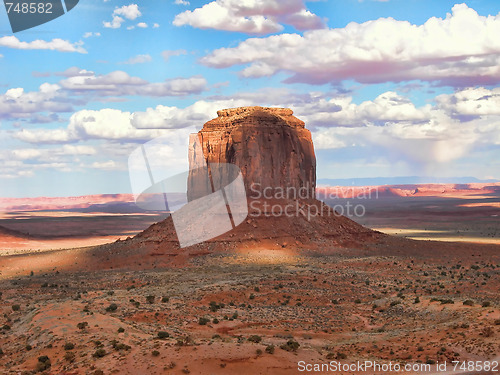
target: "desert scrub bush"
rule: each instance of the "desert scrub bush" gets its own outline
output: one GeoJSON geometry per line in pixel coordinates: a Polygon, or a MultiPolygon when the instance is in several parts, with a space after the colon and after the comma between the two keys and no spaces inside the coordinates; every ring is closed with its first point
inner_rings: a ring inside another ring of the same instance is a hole
{"type": "Polygon", "coordinates": [[[76,357],[74,352],[69,352],[69,351],[65,353],[64,358],[67,361],[71,363],[72,361],[73,363],[76,357]]]}
{"type": "Polygon", "coordinates": [[[122,327],[119,327],[117,331],[118,333],[122,333],[126,330],[122,327]]]}
{"type": "Polygon", "coordinates": [[[91,355],[95,358],[101,358],[105,356],[107,354],[105,349],[101,348],[99,349],[98,349],[91,355]]]}
{"type": "Polygon", "coordinates": [[[169,302],[169,297],[163,296],[161,300],[162,303],[166,303],[169,302]]]}
{"type": "Polygon", "coordinates": [[[51,366],[51,362],[49,357],[45,355],[38,357],[38,363],[36,364],[35,371],[40,372],[42,372],[50,368],[51,366]]]}
{"type": "Polygon", "coordinates": [[[267,345],[265,349],[265,352],[269,354],[274,354],[275,350],[275,346],[271,344],[272,345],[267,345]]]}
{"type": "Polygon", "coordinates": [[[75,345],[72,343],[67,342],[67,343],[64,344],[64,349],[66,350],[70,350],[74,349],[75,345]]]}
{"type": "Polygon", "coordinates": [[[336,356],[337,361],[338,360],[342,360],[347,358],[347,355],[345,353],[339,352],[338,352],[336,356]]]}
{"type": "Polygon", "coordinates": [[[155,296],[151,295],[147,295],[149,296],[146,296],[146,299],[147,303],[152,304],[155,302],[155,296]]]}
{"type": "MultiPolygon", "coordinates": [[[[223,303],[218,303],[214,301],[211,301],[209,304],[209,310],[212,312],[216,312],[220,309],[224,308],[225,306],[225,304],[223,303]]],[[[234,306],[234,303],[233,304],[234,306]]]]}
{"type": "Polygon", "coordinates": [[[468,306],[473,306],[474,304],[474,302],[473,301],[469,299],[470,300],[467,300],[463,301],[463,305],[468,306]]]}
{"type": "Polygon", "coordinates": [[[454,304],[454,301],[451,299],[441,299],[440,302],[442,304],[454,304]]]}
{"type": "Polygon", "coordinates": [[[391,301],[390,306],[392,307],[397,305],[401,303],[401,301],[391,301]]]}
{"type": "Polygon", "coordinates": [[[160,331],[157,333],[157,337],[161,339],[165,339],[169,337],[170,336],[168,332],[162,331],[160,331]]]}
{"type": "Polygon", "coordinates": [[[12,310],[14,311],[18,311],[20,310],[20,306],[19,304],[15,304],[11,306],[12,310]]]}
{"type": "Polygon", "coordinates": [[[500,325],[500,319],[496,319],[494,322],[495,325],[500,325]]]}
{"type": "Polygon", "coordinates": [[[116,340],[112,340],[112,346],[115,350],[119,351],[120,350],[130,350],[131,348],[132,347],[128,345],[123,343],[120,343],[116,340]]]}
{"type": "Polygon", "coordinates": [[[336,299],[332,299],[331,302],[332,304],[337,305],[339,304],[339,301],[336,299]]]}
{"type": "Polygon", "coordinates": [[[492,327],[486,327],[481,331],[480,335],[484,336],[485,337],[492,337],[494,335],[494,331],[492,327]]]}
{"type": "Polygon", "coordinates": [[[153,350],[152,352],[152,356],[157,357],[160,355],[160,352],[156,350],[153,350]]]}
{"type": "Polygon", "coordinates": [[[218,324],[219,322],[220,321],[216,318],[215,318],[212,320],[213,324],[218,324]]]}
{"type": "Polygon", "coordinates": [[[291,351],[296,352],[300,346],[300,344],[296,341],[292,339],[290,340],[288,340],[287,343],[281,345],[280,348],[286,351],[291,351]]]}
{"type": "Polygon", "coordinates": [[[89,326],[88,322],[80,322],[77,324],[77,328],[81,330],[82,330],[88,327],[89,326]]]}
{"type": "Polygon", "coordinates": [[[361,300],[359,299],[357,299],[353,302],[356,304],[361,304],[361,300]]]}
{"type": "Polygon", "coordinates": [[[421,302],[419,297],[417,296],[414,301],[414,304],[417,304],[421,302]]]}
{"type": "Polygon", "coordinates": [[[251,342],[258,343],[262,341],[262,337],[258,335],[251,335],[247,340],[251,342]]]}
{"type": "Polygon", "coordinates": [[[261,349],[257,349],[256,352],[257,355],[259,356],[263,354],[263,351],[261,349]]]}
{"type": "Polygon", "coordinates": [[[492,304],[488,301],[484,301],[482,304],[482,307],[490,307],[491,305],[492,304]]]}
{"type": "Polygon", "coordinates": [[[200,317],[198,322],[200,326],[201,325],[205,325],[210,322],[210,319],[204,317],[200,317]]]}
{"type": "Polygon", "coordinates": [[[108,312],[112,312],[116,311],[118,307],[117,304],[113,303],[111,303],[105,310],[108,312]]]}

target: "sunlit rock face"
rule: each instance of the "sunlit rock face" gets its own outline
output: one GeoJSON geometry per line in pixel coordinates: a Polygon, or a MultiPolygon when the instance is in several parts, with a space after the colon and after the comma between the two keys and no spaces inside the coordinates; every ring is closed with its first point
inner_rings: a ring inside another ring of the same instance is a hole
{"type": "Polygon", "coordinates": [[[217,111],[218,117],[205,123],[199,134],[191,139],[189,160],[192,171],[188,183],[188,198],[193,199],[204,195],[204,183],[197,183],[196,167],[206,163],[215,165],[221,163],[232,163],[240,168],[249,198],[260,196],[279,198],[284,194],[289,198],[295,198],[299,193],[301,198],[314,198],[316,183],[316,160],[310,131],[305,128],[304,122],[295,117],[291,108],[241,107],[217,111]]]}

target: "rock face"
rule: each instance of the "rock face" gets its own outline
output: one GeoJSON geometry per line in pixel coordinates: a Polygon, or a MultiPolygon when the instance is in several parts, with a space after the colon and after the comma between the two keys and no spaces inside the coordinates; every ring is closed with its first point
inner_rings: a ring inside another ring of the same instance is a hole
{"type": "MultiPolygon", "coordinates": [[[[301,194],[302,198],[314,198],[316,185],[316,160],[310,131],[306,129],[304,122],[295,117],[292,110],[283,108],[249,107],[237,108],[217,111],[218,117],[206,123],[197,137],[193,137],[191,142],[189,159],[191,168],[200,164],[202,160],[209,163],[233,163],[241,169],[247,193],[250,197],[260,194],[265,190],[266,194],[274,196],[284,190],[291,194],[301,194]]],[[[196,172],[192,172],[188,182],[188,199],[193,199],[202,195],[198,187],[196,172]]]]}

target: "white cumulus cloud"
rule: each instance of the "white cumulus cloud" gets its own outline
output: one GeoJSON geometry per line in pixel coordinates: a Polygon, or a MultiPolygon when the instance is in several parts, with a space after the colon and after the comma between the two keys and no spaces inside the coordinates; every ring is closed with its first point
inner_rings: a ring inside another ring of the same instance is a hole
{"type": "Polygon", "coordinates": [[[500,82],[500,16],[481,16],[473,9],[464,4],[454,6],[446,18],[431,18],[422,25],[413,25],[406,21],[398,21],[391,18],[383,18],[359,24],[352,22],[343,28],[306,31],[303,36],[296,34],[284,34],[261,38],[249,38],[235,47],[217,49],[200,60],[207,66],[222,68],[238,65],[244,65],[241,74],[245,77],[261,77],[283,72],[290,74],[286,82],[301,82],[314,84],[335,83],[347,79],[353,79],[363,83],[395,82],[419,79],[459,87],[481,84],[494,84],[500,82]]]}
{"type": "Polygon", "coordinates": [[[56,38],[49,41],[41,40],[39,39],[29,42],[20,41],[16,36],[5,36],[0,38],[0,47],[4,47],[16,49],[29,50],[53,50],[61,52],[75,52],[85,54],[88,52],[82,47],[83,42],[72,43],[66,40],[56,38]]]}
{"type": "Polygon", "coordinates": [[[130,20],[135,20],[142,15],[137,4],[132,4],[119,7],[115,8],[112,14],[112,21],[108,22],[104,20],[103,25],[106,28],[111,28],[116,29],[121,27],[122,23],[124,23],[125,19],[130,20]]]}
{"type": "Polygon", "coordinates": [[[291,25],[300,30],[316,29],[325,27],[323,21],[316,15],[307,10],[303,0],[248,0],[244,1],[234,0],[216,0],[192,11],[189,10],[179,14],[175,18],[173,22],[175,26],[189,25],[201,29],[212,29],[241,32],[253,34],[264,34],[275,33],[283,30],[282,23],[291,25]]]}

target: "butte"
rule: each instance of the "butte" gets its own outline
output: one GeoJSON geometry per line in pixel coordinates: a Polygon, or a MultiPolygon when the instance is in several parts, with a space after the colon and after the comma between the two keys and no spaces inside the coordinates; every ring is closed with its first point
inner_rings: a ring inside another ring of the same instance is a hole
{"type": "MultiPolygon", "coordinates": [[[[292,110],[283,108],[268,108],[255,106],[221,110],[217,112],[218,117],[207,122],[190,143],[189,159],[192,168],[201,160],[206,163],[230,163],[239,167],[243,179],[247,197],[248,216],[233,229],[219,236],[185,248],[180,248],[174,225],[171,217],[151,226],[133,238],[100,247],[98,251],[101,258],[104,251],[117,267],[126,266],[120,261],[146,263],[148,257],[155,258],[158,266],[186,261],[187,257],[221,251],[226,252],[255,248],[268,250],[283,249],[315,251],[336,248],[360,248],[378,241],[384,235],[364,227],[337,213],[330,207],[315,198],[316,178],[316,160],[310,131],[305,128],[305,123],[294,116],[292,110]]],[[[196,173],[190,173],[188,181],[188,200],[198,199],[204,193],[197,190],[196,173]]]]}

